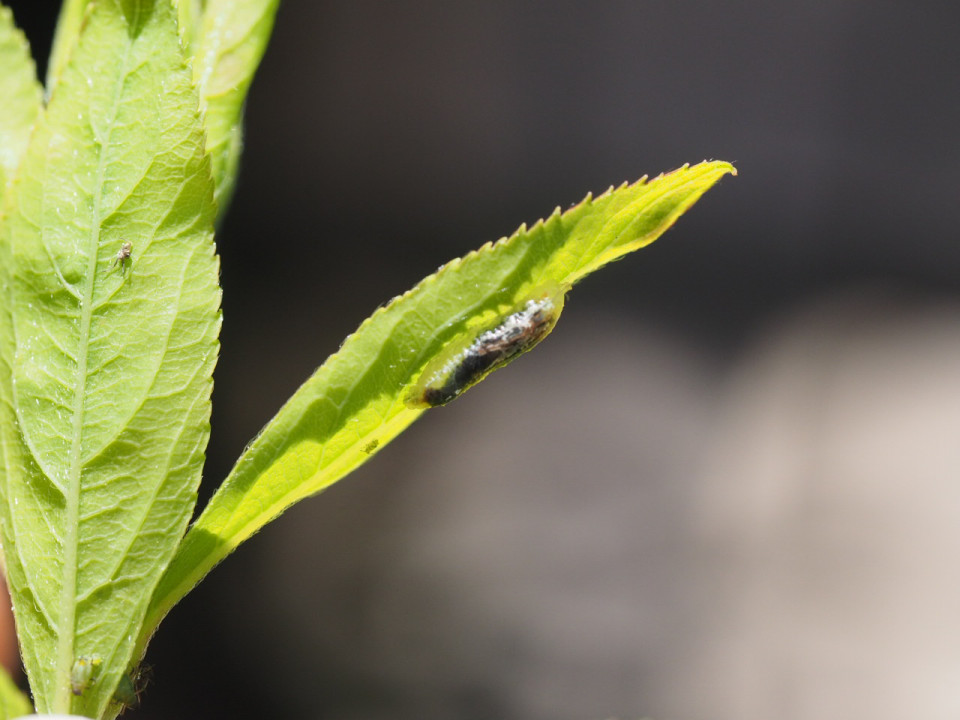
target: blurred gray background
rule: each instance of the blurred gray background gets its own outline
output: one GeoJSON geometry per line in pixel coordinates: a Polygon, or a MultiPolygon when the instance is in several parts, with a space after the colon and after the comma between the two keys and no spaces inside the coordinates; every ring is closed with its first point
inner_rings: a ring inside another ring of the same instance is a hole
{"type": "MultiPolygon", "coordinates": [[[[170,615],[147,653],[155,678],[134,718],[295,717],[341,720],[636,720],[838,720],[960,717],[960,148],[960,5],[953,2],[574,2],[407,3],[286,1],[247,108],[247,147],[237,195],[220,234],[225,317],[204,498],[210,494],[247,442],[306,377],[372,310],[449,259],[608,186],[711,157],[734,161],[741,175],[725,179],[660,241],[581,283],[568,299],[563,321],[545,345],[449,406],[430,413],[343,483],[293,509],[239,550],[170,615]]],[[[10,2],[42,58],[47,54],[57,2],[10,2]]]]}

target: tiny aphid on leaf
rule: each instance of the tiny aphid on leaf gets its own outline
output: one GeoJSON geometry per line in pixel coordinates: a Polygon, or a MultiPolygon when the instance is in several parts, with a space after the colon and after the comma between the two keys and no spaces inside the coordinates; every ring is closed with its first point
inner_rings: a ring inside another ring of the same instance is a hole
{"type": "Polygon", "coordinates": [[[492,372],[533,347],[549,334],[556,322],[563,305],[563,292],[547,293],[539,299],[529,300],[522,309],[507,316],[496,326],[476,336],[472,343],[450,356],[443,357],[428,366],[406,401],[407,405],[413,407],[434,407],[448,403],[492,372]]]}
{"type": "Polygon", "coordinates": [[[96,681],[96,675],[102,661],[99,656],[80,656],[76,660],[72,668],[70,678],[71,690],[74,695],[79,696],[96,681]]]}
{"type": "Polygon", "coordinates": [[[131,257],[133,247],[132,242],[124,241],[115,256],[109,267],[113,268],[119,263],[121,275],[125,275],[126,263],[131,257]]]}
{"type": "Polygon", "coordinates": [[[148,684],[152,674],[152,668],[145,664],[122,675],[112,698],[122,709],[135,708],[139,706],[140,696],[148,684]]]}

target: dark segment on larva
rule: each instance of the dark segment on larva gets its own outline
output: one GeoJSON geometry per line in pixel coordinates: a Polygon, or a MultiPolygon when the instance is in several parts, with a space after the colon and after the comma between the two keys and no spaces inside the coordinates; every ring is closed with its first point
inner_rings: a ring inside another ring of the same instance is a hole
{"type": "Polygon", "coordinates": [[[502,324],[479,335],[473,343],[452,360],[436,378],[436,382],[429,382],[422,392],[421,402],[432,407],[448,403],[487,374],[538,343],[550,330],[555,319],[554,304],[548,297],[538,301],[530,300],[524,309],[508,316],[502,324]]]}

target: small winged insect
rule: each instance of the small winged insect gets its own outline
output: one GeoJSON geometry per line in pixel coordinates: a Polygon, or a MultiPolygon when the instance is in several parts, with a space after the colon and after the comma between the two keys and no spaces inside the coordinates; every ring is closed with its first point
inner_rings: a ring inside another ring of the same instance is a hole
{"type": "Polygon", "coordinates": [[[496,326],[481,333],[467,346],[429,364],[406,401],[407,405],[415,408],[434,407],[448,403],[492,372],[533,347],[546,337],[555,325],[563,306],[563,292],[557,291],[529,301],[519,310],[507,316],[496,326]]]}
{"type": "Polygon", "coordinates": [[[150,666],[142,665],[122,675],[112,698],[122,709],[135,708],[139,706],[140,696],[148,683],[152,674],[150,666]]]}
{"type": "Polygon", "coordinates": [[[71,690],[74,695],[79,696],[96,681],[96,676],[102,661],[99,656],[81,656],[76,659],[72,668],[70,678],[71,690]]]}
{"type": "Polygon", "coordinates": [[[128,260],[130,260],[132,252],[132,242],[124,241],[112,261],[110,267],[112,268],[119,264],[121,272],[121,276],[125,274],[126,264],[128,260]]]}

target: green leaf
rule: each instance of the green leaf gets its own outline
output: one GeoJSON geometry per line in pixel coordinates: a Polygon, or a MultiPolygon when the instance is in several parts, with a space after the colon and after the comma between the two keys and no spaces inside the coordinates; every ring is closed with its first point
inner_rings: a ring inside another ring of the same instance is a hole
{"type": "Polygon", "coordinates": [[[209,430],[211,376],[218,348],[219,312],[218,266],[212,241],[213,185],[191,74],[182,53],[170,0],[99,0],[90,13],[80,40],[31,139],[10,198],[0,246],[3,295],[0,329],[0,434],[2,454],[0,513],[9,579],[23,655],[38,711],[104,716],[114,690],[128,666],[149,598],[184,532],[194,504],[209,430]],[[119,264],[117,253],[131,242],[132,256],[119,264]],[[82,692],[71,693],[71,674],[82,692]]]}
{"type": "Polygon", "coordinates": [[[2,199],[6,182],[15,173],[27,144],[32,129],[42,109],[42,91],[36,77],[36,71],[26,39],[14,25],[12,14],[8,8],[0,6],[0,104],[0,199],[2,199]]]}
{"type": "Polygon", "coordinates": [[[11,720],[33,713],[33,708],[29,700],[19,689],[4,669],[0,667],[0,720],[11,720]]]}
{"type": "Polygon", "coordinates": [[[367,460],[417,418],[423,410],[422,403],[408,402],[436,361],[452,358],[485,330],[499,326],[510,314],[526,307],[527,301],[545,296],[555,299],[557,315],[564,291],[595,269],[653,241],[722,176],[736,171],[726,162],[709,162],[610,191],[595,199],[588,198],[563,214],[560,210],[531,228],[521,227],[513,236],[454,261],[367,319],[295,394],[250,445],[196,523],[191,528],[154,595],[140,644],[140,650],[163,615],[229,552],[293,503],[324,489],[367,460]]]}
{"type": "Polygon", "coordinates": [[[212,158],[217,200],[222,212],[228,204],[233,191],[242,147],[242,119],[244,102],[255,72],[263,55],[272,30],[279,0],[207,0],[199,23],[195,0],[180,0],[182,30],[194,55],[194,76],[199,88],[207,135],[207,149],[212,158]]]}
{"type": "MultiPolygon", "coordinates": [[[[194,79],[199,88],[207,138],[207,149],[212,157],[216,198],[222,215],[229,203],[235,185],[243,143],[243,107],[250,85],[268,43],[280,0],[176,0],[178,19],[182,41],[193,57],[194,79]]],[[[47,77],[47,92],[51,94],[82,30],[83,22],[90,0],[65,0],[60,14],[47,77]]]]}
{"type": "Polygon", "coordinates": [[[180,35],[188,54],[192,56],[195,43],[201,27],[201,22],[203,15],[203,7],[206,0],[176,0],[180,35]]]}
{"type": "Polygon", "coordinates": [[[47,70],[46,86],[48,96],[52,94],[60,77],[78,41],[86,12],[91,0],[63,0],[57,24],[47,70]]]}

